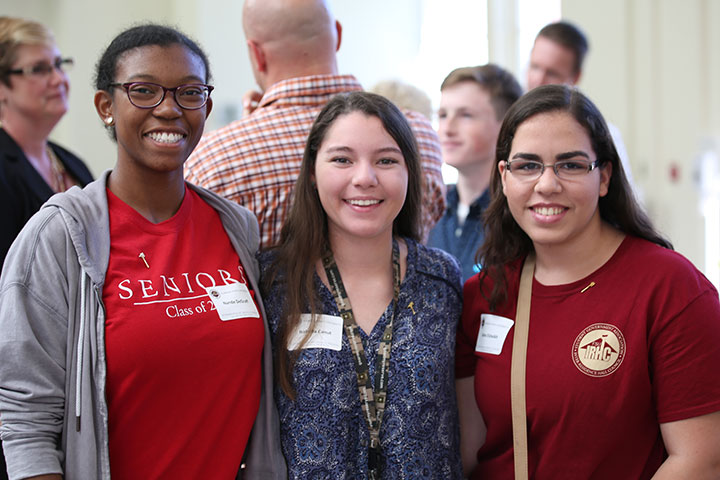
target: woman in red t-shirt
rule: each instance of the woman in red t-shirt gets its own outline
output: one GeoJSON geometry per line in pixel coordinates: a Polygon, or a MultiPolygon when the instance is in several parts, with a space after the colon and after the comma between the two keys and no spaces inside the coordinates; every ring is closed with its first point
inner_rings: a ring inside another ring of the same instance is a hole
{"type": "Polygon", "coordinates": [[[235,479],[246,459],[248,476],[262,472],[265,478],[286,478],[277,435],[277,422],[272,394],[271,347],[257,286],[258,270],[255,257],[259,242],[257,221],[248,210],[183,181],[183,165],[200,138],[212,105],[209,67],[206,55],[195,42],[172,28],[148,23],[125,30],[112,41],[97,63],[95,105],[99,115],[118,147],[115,167],[83,190],[75,188],[53,199],[26,227],[8,256],[0,297],[0,331],[13,333],[0,339],[0,407],[8,467],[11,478],[120,479],[235,479]]]}
{"type": "Polygon", "coordinates": [[[486,216],[486,241],[477,256],[484,269],[465,284],[462,323],[458,330],[456,368],[464,468],[471,478],[511,479],[516,466],[514,444],[522,435],[514,436],[512,403],[526,405],[514,431],[527,433],[527,466],[515,478],[635,478],[717,478],[720,455],[720,313],[717,290],[655,230],[632,194],[604,120],[590,100],[573,87],[555,85],[536,88],[517,101],[506,114],[497,142],[496,167],[491,182],[492,199],[486,216]],[[524,321],[520,306],[529,305],[529,327],[524,374],[519,382],[511,382],[512,371],[517,372],[513,349],[524,321]],[[530,295],[527,302],[517,300],[522,294],[530,295]],[[521,275],[526,258],[528,276],[521,275]]]}

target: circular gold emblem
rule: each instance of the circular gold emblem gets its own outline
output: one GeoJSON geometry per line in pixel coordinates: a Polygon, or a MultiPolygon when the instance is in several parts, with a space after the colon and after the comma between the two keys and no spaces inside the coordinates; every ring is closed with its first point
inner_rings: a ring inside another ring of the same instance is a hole
{"type": "Polygon", "coordinates": [[[598,323],[587,327],[576,337],[572,349],[572,358],[577,368],[586,375],[594,377],[603,377],[611,374],[619,368],[624,359],[626,351],[626,343],[622,332],[612,324],[598,323]]]}

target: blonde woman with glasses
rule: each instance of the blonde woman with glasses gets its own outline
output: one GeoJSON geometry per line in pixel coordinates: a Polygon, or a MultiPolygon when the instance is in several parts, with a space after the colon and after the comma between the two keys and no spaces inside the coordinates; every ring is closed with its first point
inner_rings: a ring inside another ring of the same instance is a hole
{"type": "Polygon", "coordinates": [[[74,185],[84,186],[92,180],[92,175],[84,163],[76,156],[47,138],[68,109],[69,80],[66,71],[73,63],[73,59],[62,56],[51,31],[42,24],[20,18],[0,17],[0,206],[0,266],[12,242],[27,221],[53,193],[64,191],[74,185]]]}

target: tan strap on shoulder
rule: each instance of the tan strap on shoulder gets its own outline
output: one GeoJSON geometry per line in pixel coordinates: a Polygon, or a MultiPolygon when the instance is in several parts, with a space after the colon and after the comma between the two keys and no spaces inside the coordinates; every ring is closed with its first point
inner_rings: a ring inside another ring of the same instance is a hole
{"type": "Polygon", "coordinates": [[[535,255],[533,251],[527,256],[521,273],[515,320],[511,364],[511,399],[515,480],[528,480],[528,453],[526,407],[526,369],[527,349],[529,326],[530,308],[532,293],[532,285],[535,267],[535,255]]]}

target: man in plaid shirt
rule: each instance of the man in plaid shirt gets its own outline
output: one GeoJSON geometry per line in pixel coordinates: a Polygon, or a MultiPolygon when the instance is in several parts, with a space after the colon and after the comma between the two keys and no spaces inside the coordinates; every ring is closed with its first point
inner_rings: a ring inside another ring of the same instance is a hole
{"type": "MultiPolygon", "coordinates": [[[[325,0],[246,0],[243,9],[243,24],[255,79],[263,92],[256,106],[249,107],[252,112],[224,127],[205,135],[184,166],[187,181],[209,189],[248,208],[257,216],[260,227],[261,248],[273,247],[279,240],[280,231],[292,201],[292,190],[299,171],[307,136],[315,117],[330,98],[338,93],[363,90],[356,78],[350,75],[338,75],[336,52],[340,45],[342,29],[340,23],[334,20],[325,0]]],[[[416,136],[422,160],[424,183],[422,218],[424,238],[444,212],[445,188],[441,173],[441,154],[438,139],[428,120],[419,113],[406,111],[406,116],[416,136]]]]}

